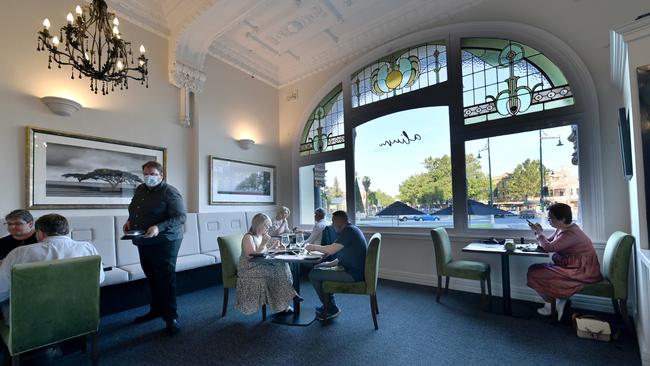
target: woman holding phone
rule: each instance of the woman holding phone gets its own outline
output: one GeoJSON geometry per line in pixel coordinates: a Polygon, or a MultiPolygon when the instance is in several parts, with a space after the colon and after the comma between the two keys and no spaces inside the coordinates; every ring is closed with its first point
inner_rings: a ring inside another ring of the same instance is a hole
{"type": "Polygon", "coordinates": [[[571,206],[561,203],[557,203],[548,207],[548,222],[556,231],[548,237],[544,235],[542,226],[527,220],[531,229],[535,234],[539,245],[545,252],[554,252],[551,263],[535,264],[530,267],[527,274],[528,286],[536,290],[545,301],[545,306],[537,310],[539,314],[548,316],[551,312],[550,300],[555,299],[558,316],[558,320],[561,320],[567,300],[575,293],[581,290],[584,284],[598,282],[602,279],[597,255],[589,238],[572,220],[571,206]]]}

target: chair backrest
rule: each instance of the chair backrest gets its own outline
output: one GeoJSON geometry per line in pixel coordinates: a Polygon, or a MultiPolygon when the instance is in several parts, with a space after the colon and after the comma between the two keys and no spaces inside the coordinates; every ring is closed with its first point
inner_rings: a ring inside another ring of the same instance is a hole
{"type": "Polygon", "coordinates": [[[97,331],[99,326],[99,284],[100,256],[87,256],[13,265],[11,273],[10,317],[7,345],[12,355],[97,331]]]}
{"type": "Polygon", "coordinates": [[[375,233],[371,238],[368,247],[366,255],[365,268],[365,272],[366,292],[369,294],[373,294],[376,292],[378,275],[379,267],[379,263],[381,240],[381,233],[375,233]]]}
{"type": "Polygon", "coordinates": [[[628,274],[631,250],[635,241],[634,237],[621,231],[616,231],[610,235],[606,245],[603,257],[603,264],[601,270],[604,278],[610,281],[614,288],[614,297],[618,299],[623,299],[627,298],[628,280],[628,274]]]}
{"type": "Polygon", "coordinates": [[[438,228],[431,230],[431,236],[434,246],[436,265],[436,270],[438,275],[442,275],[445,265],[452,261],[451,250],[451,246],[448,234],[444,228],[438,228]]]}
{"type": "Polygon", "coordinates": [[[333,227],[334,226],[329,225],[324,228],[322,235],[321,241],[321,245],[328,245],[334,243],[338,235],[333,227]]]}
{"type": "Polygon", "coordinates": [[[222,276],[224,288],[235,288],[237,280],[237,266],[241,253],[241,247],[244,234],[233,234],[235,235],[222,236],[217,238],[219,248],[222,262],[222,276]]]}

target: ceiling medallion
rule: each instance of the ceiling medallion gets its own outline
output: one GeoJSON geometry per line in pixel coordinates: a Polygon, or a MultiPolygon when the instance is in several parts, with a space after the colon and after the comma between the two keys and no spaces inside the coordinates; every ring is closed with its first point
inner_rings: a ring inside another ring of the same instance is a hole
{"type": "Polygon", "coordinates": [[[128,89],[128,79],[139,81],[148,88],[148,60],[145,56],[145,49],[142,44],[139,49],[140,55],[135,64],[131,48],[131,43],[123,40],[118,28],[119,22],[114,13],[108,12],[107,5],[104,0],[93,0],[90,5],[82,6],[76,5],[75,14],[67,13],[67,24],[60,29],[58,35],[53,35],[49,32],[50,22],[47,18],[43,21],[43,29],[38,32],[38,51],[49,51],[48,69],[53,61],[58,64],[58,69],[62,66],[72,66],[71,79],[75,79],[75,69],[78,73],[78,78],[85,76],[90,78],[90,89],[97,94],[99,90],[99,82],[101,82],[101,92],[104,96],[117,87],[121,90],[128,89]]]}

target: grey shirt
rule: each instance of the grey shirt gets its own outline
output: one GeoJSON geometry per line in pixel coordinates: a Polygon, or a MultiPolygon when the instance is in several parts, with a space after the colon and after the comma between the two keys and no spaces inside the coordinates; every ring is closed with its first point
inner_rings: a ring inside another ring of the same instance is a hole
{"type": "Polygon", "coordinates": [[[154,225],[158,226],[159,232],[158,237],[150,238],[149,239],[139,238],[133,240],[134,244],[138,245],[155,244],[161,239],[169,241],[177,240],[183,238],[183,225],[186,220],[186,211],[182,197],[177,189],[165,182],[161,182],[160,184],[152,188],[147,187],[144,183],[138,186],[129,206],[129,221],[131,230],[141,230],[146,231],[149,227],[154,225]]]}

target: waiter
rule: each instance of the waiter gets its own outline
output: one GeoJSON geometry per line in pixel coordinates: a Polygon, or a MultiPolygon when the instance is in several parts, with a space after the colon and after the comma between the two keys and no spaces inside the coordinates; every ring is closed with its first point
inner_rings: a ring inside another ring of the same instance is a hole
{"type": "Polygon", "coordinates": [[[133,244],[137,246],[141,265],[150,287],[151,293],[150,311],[146,314],[135,318],[134,323],[141,323],[161,317],[166,323],[166,329],[170,335],[175,335],[180,330],[177,320],[176,289],[176,262],[183,235],[183,225],[186,219],[186,212],[182,197],[177,189],[163,181],[163,168],[161,164],[155,161],[149,161],[142,166],[144,183],[137,187],[129,207],[129,217],[123,228],[125,233],[131,230],[141,230],[145,232],[142,236],[133,239],[133,244]]]}

